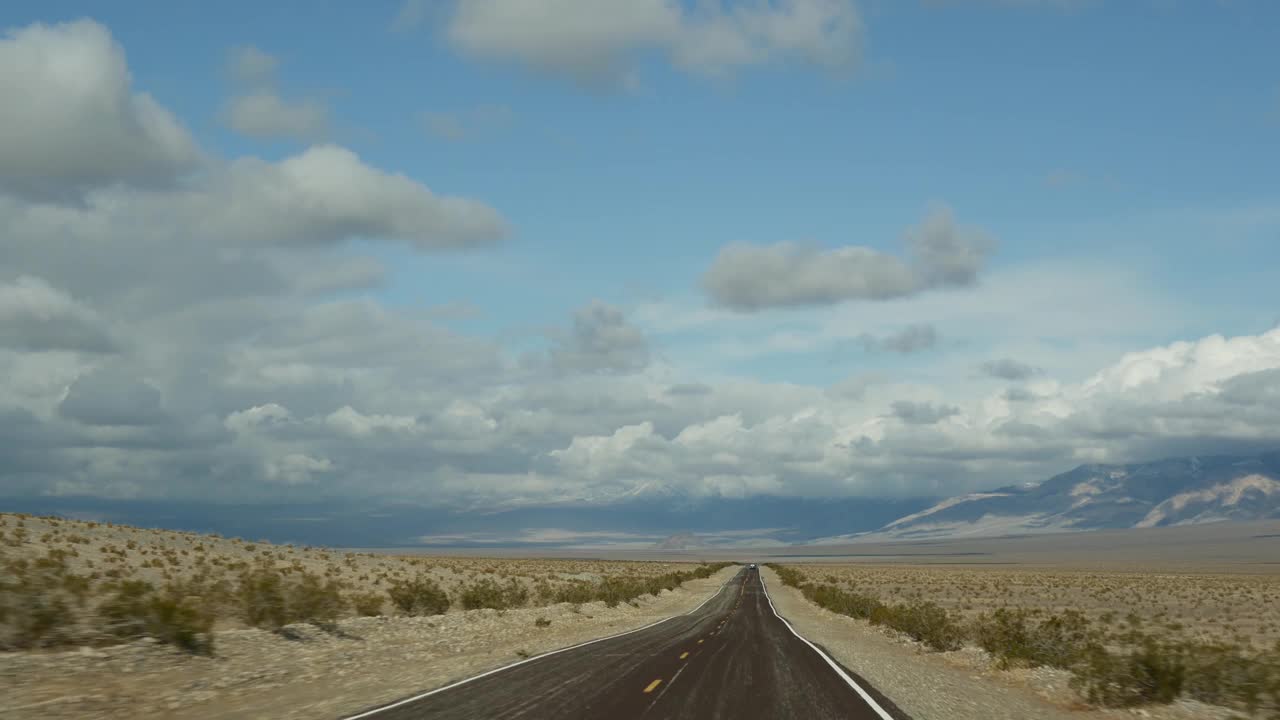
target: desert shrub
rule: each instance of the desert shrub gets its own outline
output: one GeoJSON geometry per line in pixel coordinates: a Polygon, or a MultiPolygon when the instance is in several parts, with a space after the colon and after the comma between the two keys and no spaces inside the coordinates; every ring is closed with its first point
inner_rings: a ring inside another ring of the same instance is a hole
{"type": "Polygon", "coordinates": [[[287,582],[285,596],[289,622],[309,622],[315,624],[330,623],[342,615],[348,607],[342,592],[342,583],[331,579],[323,580],[318,576],[308,573],[303,573],[287,582]]]}
{"type": "Polygon", "coordinates": [[[1047,665],[1068,670],[1084,660],[1092,647],[1098,640],[1097,635],[1090,627],[1088,619],[1081,613],[1073,610],[1052,616],[1033,624],[1031,613],[1024,609],[1000,608],[990,614],[983,614],[970,625],[970,634],[979,646],[991,653],[1005,669],[1016,664],[1035,666],[1047,665]]]}
{"type": "Polygon", "coordinates": [[[288,611],[285,596],[283,578],[278,572],[265,568],[245,571],[241,574],[236,591],[242,617],[246,623],[252,626],[278,629],[288,623],[288,611]]]}
{"type": "Polygon", "coordinates": [[[357,593],[351,597],[351,604],[357,615],[368,617],[382,615],[382,610],[385,598],[381,593],[357,593]]]}
{"type": "Polygon", "coordinates": [[[393,604],[402,612],[412,615],[436,615],[446,613],[450,606],[448,594],[429,577],[421,574],[412,580],[398,581],[389,589],[388,594],[393,604]]]}
{"type": "Polygon", "coordinates": [[[959,650],[964,644],[965,632],[962,624],[942,607],[934,603],[927,601],[889,605],[881,605],[873,610],[870,619],[873,624],[883,624],[901,632],[937,651],[959,650]]]}
{"type": "Polygon", "coordinates": [[[1185,695],[1205,703],[1233,707],[1255,713],[1264,708],[1269,709],[1275,717],[1280,717],[1280,642],[1273,652],[1254,655],[1245,652],[1237,646],[1223,643],[1203,643],[1187,649],[1184,655],[1187,666],[1183,689],[1185,695]]]}
{"type": "Polygon", "coordinates": [[[552,596],[553,602],[562,603],[581,604],[591,602],[597,598],[597,589],[595,584],[578,580],[557,588],[552,596]]]}
{"type": "Polygon", "coordinates": [[[542,617],[538,617],[535,621],[535,626],[542,628],[549,627],[552,623],[552,621],[546,618],[542,617]]]}
{"type": "Polygon", "coordinates": [[[241,574],[237,592],[242,619],[252,626],[275,630],[292,623],[305,622],[321,624],[333,621],[345,610],[346,604],[341,592],[341,584],[333,580],[326,580],[308,573],[288,577],[274,569],[263,565],[241,574]]]}
{"type": "Polygon", "coordinates": [[[853,592],[846,591],[836,586],[828,584],[815,585],[811,584],[802,585],[802,592],[806,598],[822,607],[834,612],[862,619],[871,619],[874,614],[881,613],[884,607],[883,603],[873,597],[853,592]]]}
{"type": "Polygon", "coordinates": [[[180,590],[172,586],[158,591],[145,581],[127,580],[116,585],[111,594],[98,606],[98,614],[103,623],[103,628],[109,635],[122,639],[149,637],[194,653],[211,654],[213,650],[213,615],[204,610],[195,599],[182,595],[180,590]]]}
{"type": "Polygon", "coordinates": [[[804,573],[796,569],[785,566],[774,564],[765,564],[770,568],[778,575],[784,586],[796,587],[799,588],[805,583],[804,573]]]}
{"type": "Polygon", "coordinates": [[[601,601],[611,608],[621,603],[630,603],[645,595],[657,595],[664,590],[673,590],[689,580],[705,579],[732,563],[714,563],[701,565],[689,571],[677,571],[644,577],[608,576],[595,583],[574,581],[557,589],[553,597],[555,602],[563,602],[577,604],[595,601],[601,601]]]}
{"type": "Polygon", "coordinates": [[[78,624],[75,609],[84,605],[91,585],[87,579],[69,572],[63,556],[54,554],[34,561],[20,560],[8,561],[0,578],[0,649],[25,649],[51,647],[79,642],[86,639],[86,630],[78,624]]]}
{"type": "Polygon", "coordinates": [[[931,602],[918,602],[888,605],[873,597],[850,591],[831,584],[800,583],[799,587],[805,597],[821,607],[837,613],[868,620],[874,624],[883,625],[899,631],[937,651],[956,650],[963,646],[966,632],[962,622],[939,605],[931,602]]]}
{"type": "Polygon", "coordinates": [[[1170,703],[1181,694],[1186,678],[1186,667],[1181,647],[1147,636],[1140,647],[1129,651],[1113,652],[1099,645],[1092,647],[1072,678],[1072,686],[1083,692],[1092,704],[1112,707],[1125,707],[1154,703],[1170,703]]]}
{"type": "Polygon", "coordinates": [[[529,594],[526,588],[513,578],[505,583],[500,583],[488,578],[481,578],[464,587],[460,594],[460,601],[465,610],[485,608],[502,610],[525,605],[529,594]]]}

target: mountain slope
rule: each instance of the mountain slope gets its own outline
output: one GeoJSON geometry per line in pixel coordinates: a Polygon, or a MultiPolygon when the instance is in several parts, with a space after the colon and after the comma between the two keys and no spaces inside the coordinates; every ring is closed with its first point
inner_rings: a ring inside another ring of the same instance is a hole
{"type": "Polygon", "coordinates": [[[821,543],[848,542],[852,540],[929,538],[1182,525],[1229,520],[1256,520],[1280,517],[1280,452],[1254,456],[1214,456],[1181,458],[1129,465],[1084,465],[1036,485],[1012,487],[950,498],[931,507],[893,521],[874,532],[826,538],[821,543]]]}

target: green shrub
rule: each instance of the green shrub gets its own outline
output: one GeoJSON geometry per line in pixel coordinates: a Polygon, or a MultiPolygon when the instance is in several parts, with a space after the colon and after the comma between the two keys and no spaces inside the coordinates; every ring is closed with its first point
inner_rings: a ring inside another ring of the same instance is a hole
{"type": "Polygon", "coordinates": [[[436,615],[446,613],[450,606],[450,601],[446,592],[442,589],[427,575],[418,575],[415,579],[395,582],[388,592],[391,601],[400,611],[412,615],[436,615]]]}
{"type": "Polygon", "coordinates": [[[644,595],[658,595],[664,590],[673,590],[690,580],[707,578],[731,564],[722,562],[702,565],[687,571],[676,571],[648,577],[606,577],[595,583],[576,580],[555,590],[552,596],[554,602],[580,604],[595,601],[601,601],[611,608],[621,603],[632,603],[644,595]]]}
{"type": "Polygon", "coordinates": [[[190,652],[201,654],[212,654],[214,617],[202,609],[194,599],[181,595],[177,588],[171,587],[157,591],[148,582],[132,580],[117,584],[112,594],[99,605],[98,613],[104,623],[104,629],[108,634],[121,639],[151,637],[163,643],[174,645],[190,652]]]}
{"type": "Polygon", "coordinates": [[[765,564],[778,575],[784,586],[795,587],[799,588],[805,583],[805,575],[800,571],[789,567],[770,563],[772,564],[765,564]]]}
{"type": "Polygon", "coordinates": [[[89,579],[69,573],[63,555],[51,554],[34,562],[20,559],[7,562],[0,577],[0,649],[11,650],[53,647],[80,642],[86,639],[87,631],[77,623],[75,608],[84,604],[91,586],[89,579]]]}
{"type": "Polygon", "coordinates": [[[1091,703],[1111,707],[1124,707],[1155,703],[1170,703],[1181,694],[1186,680],[1186,667],[1180,647],[1147,636],[1140,648],[1124,652],[1112,652],[1099,645],[1092,647],[1072,679],[1072,686],[1083,692],[1091,703]]]}
{"type": "Polygon", "coordinates": [[[464,587],[460,595],[460,601],[463,607],[467,610],[485,608],[503,610],[524,605],[528,598],[528,590],[513,578],[506,583],[501,584],[489,578],[482,578],[464,587]]]}
{"type": "Polygon", "coordinates": [[[325,580],[313,574],[304,573],[287,583],[285,597],[288,623],[307,622],[320,625],[333,622],[347,610],[347,603],[343,596],[341,583],[333,579],[325,580]]]}
{"type": "Polygon", "coordinates": [[[970,634],[979,646],[991,653],[1006,668],[1018,664],[1033,666],[1046,665],[1059,668],[1070,669],[1084,660],[1098,639],[1097,634],[1090,627],[1089,621],[1082,613],[1072,610],[1045,619],[1036,624],[1032,624],[1032,614],[1024,609],[1013,610],[1001,608],[990,614],[983,614],[970,625],[970,634]]]}
{"type": "Polygon", "coordinates": [[[937,651],[946,651],[957,650],[963,647],[965,632],[962,624],[942,607],[932,602],[917,602],[908,604],[882,605],[872,611],[870,619],[873,624],[883,624],[901,632],[937,651]]]}
{"type": "Polygon", "coordinates": [[[351,604],[358,615],[367,617],[383,615],[382,610],[385,598],[381,593],[359,593],[351,596],[351,604]]]}
{"type": "Polygon", "coordinates": [[[245,622],[254,627],[261,627],[276,630],[289,623],[289,616],[285,596],[283,576],[273,570],[262,568],[257,569],[245,571],[240,577],[236,592],[240,605],[241,615],[245,622]]]}
{"type": "Polygon", "coordinates": [[[341,592],[341,584],[334,580],[326,580],[308,573],[287,577],[279,571],[266,566],[260,566],[242,573],[237,590],[241,613],[245,622],[255,627],[277,630],[292,623],[305,622],[323,624],[333,621],[345,611],[346,604],[341,592]]]}

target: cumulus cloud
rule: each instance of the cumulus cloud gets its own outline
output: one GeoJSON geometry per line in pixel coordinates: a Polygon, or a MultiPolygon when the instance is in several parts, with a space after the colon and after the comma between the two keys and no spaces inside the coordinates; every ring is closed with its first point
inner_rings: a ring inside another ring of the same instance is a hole
{"type": "Polygon", "coordinates": [[[563,371],[627,373],[644,369],[650,362],[649,343],[641,330],[631,324],[620,309],[599,301],[595,301],[575,313],[571,333],[560,339],[550,352],[553,365],[563,371]]]}
{"type": "Polygon", "coordinates": [[[242,47],[231,50],[229,61],[231,75],[243,86],[243,91],[231,98],[223,108],[223,119],[228,127],[244,135],[259,138],[288,138],[307,141],[319,140],[329,133],[329,110],[326,104],[314,98],[287,100],[281,95],[277,85],[276,72],[279,66],[277,58],[255,47],[242,47]]]}
{"type": "MultiPolygon", "coordinates": [[[[133,233],[127,243],[160,245],[191,236],[224,246],[257,247],[333,246],[353,238],[400,240],[425,251],[483,244],[500,239],[508,229],[496,210],[470,199],[438,195],[408,177],[368,166],[352,151],[333,145],[320,145],[275,163],[250,157],[240,158],[205,174],[201,182],[172,191],[106,190],[91,195],[83,207],[42,207],[0,203],[0,213],[18,237],[0,250],[12,252],[28,237],[44,236],[57,244],[59,228],[82,237],[106,239],[114,232],[133,233]]],[[[248,269],[246,279],[263,271],[248,269]]]]}
{"type": "Polygon", "coordinates": [[[940,207],[931,211],[923,222],[905,232],[906,259],[867,247],[850,246],[826,250],[788,242],[767,246],[735,244],[724,247],[703,277],[703,285],[714,302],[730,309],[746,312],[775,308],[827,305],[854,300],[881,301],[908,297],[930,289],[962,287],[975,284],[987,256],[994,248],[995,240],[983,230],[958,226],[950,209],[940,207]]]}
{"type": "Polygon", "coordinates": [[[1012,381],[1019,381],[1028,379],[1043,371],[1038,367],[1009,358],[1001,358],[983,363],[979,370],[985,374],[994,378],[1012,381]]]}
{"type": "Polygon", "coordinates": [[[312,482],[315,475],[330,472],[335,469],[331,461],[326,458],[318,458],[299,453],[291,453],[281,457],[268,459],[265,463],[265,477],[269,481],[286,485],[302,485],[312,482]]]}
{"type": "MultiPolygon", "coordinates": [[[[1123,354],[1111,349],[1151,318],[1131,275],[1113,276],[1104,298],[1128,324],[1068,370],[1029,352],[1018,357],[1047,366],[1013,391],[971,381],[971,371],[987,357],[972,355],[918,374],[891,367],[827,387],[735,376],[714,357],[681,366],[668,359],[671,334],[698,334],[715,322],[741,344],[807,348],[831,334],[849,342],[869,328],[886,350],[925,347],[934,321],[952,333],[948,309],[963,305],[980,326],[1033,339],[1045,328],[1095,339],[1099,311],[1078,295],[1078,271],[1058,283],[1028,272],[990,297],[974,299],[991,288],[968,232],[936,219],[908,232],[901,257],[862,249],[891,276],[905,274],[912,299],[892,308],[845,305],[813,313],[748,315],[707,307],[648,315],[597,302],[579,310],[539,365],[520,364],[514,348],[442,325],[438,312],[361,295],[385,273],[379,262],[352,254],[355,244],[395,242],[424,252],[470,247],[500,239],[507,227],[496,211],[479,201],[448,196],[326,144],[277,160],[216,159],[177,185],[138,182],[127,166],[107,167],[72,204],[5,190],[0,200],[0,486],[8,492],[266,501],[370,497],[483,507],[554,502],[608,502],[647,497],[782,495],[797,496],[946,494],[1039,478],[1072,464],[1280,446],[1280,331],[1230,338],[1212,336],[1123,354]],[[974,282],[981,275],[983,288],[947,297],[922,291],[974,282]],[[830,325],[807,327],[811,315],[826,317],[830,325]]],[[[845,298],[847,289],[801,262],[802,290],[770,290],[770,302],[814,295],[845,298]]],[[[39,144],[46,128],[7,123],[5,142],[39,144]]]]}
{"type": "Polygon", "coordinates": [[[52,287],[42,279],[28,276],[21,276],[11,283],[0,281],[0,346],[30,351],[62,350],[95,353],[109,353],[117,350],[117,344],[105,327],[105,322],[95,312],[79,303],[66,293],[52,287]]]}
{"type": "Polygon", "coordinates": [[[447,37],[462,51],[478,57],[514,61],[569,78],[589,87],[616,87],[633,80],[637,55],[647,52],[662,52],[674,66],[701,75],[722,75],[740,67],[780,60],[795,60],[830,67],[849,67],[857,61],[861,47],[862,23],[851,0],[783,0],[773,3],[740,2],[699,4],[691,9],[671,0],[562,0],[535,5],[519,0],[458,0],[446,28],[447,37]]]}
{"type": "Polygon", "coordinates": [[[0,191],[38,200],[68,200],[94,188],[120,183],[148,186],[165,186],[199,165],[202,155],[190,135],[172,114],[145,93],[133,91],[124,52],[106,28],[88,19],[56,25],[39,24],[5,31],[0,40],[0,117],[0,191]]]}
{"type": "Polygon", "coordinates": [[[326,135],[328,124],[328,108],[317,100],[286,101],[275,92],[267,90],[259,90],[232,98],[225,109],[227,126],[242,134],[259,138],[293,138],[306,140],[317,139],[326,135]]]}

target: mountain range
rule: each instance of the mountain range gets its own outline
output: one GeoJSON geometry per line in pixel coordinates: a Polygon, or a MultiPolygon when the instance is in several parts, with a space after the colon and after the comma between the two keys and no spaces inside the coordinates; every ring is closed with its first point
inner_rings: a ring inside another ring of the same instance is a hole
{"type": "Polygon", "coordinates": [[[1137,464],[1088,464],[1041,482],[952,497],[897,519],[874,531],[850,533],[816,540],[819,545],[854,541],[979,536],[1167,526],[1280,518],[1280,451],[1252,456],[1203,456],[1167,459],[1137,464]]]}

